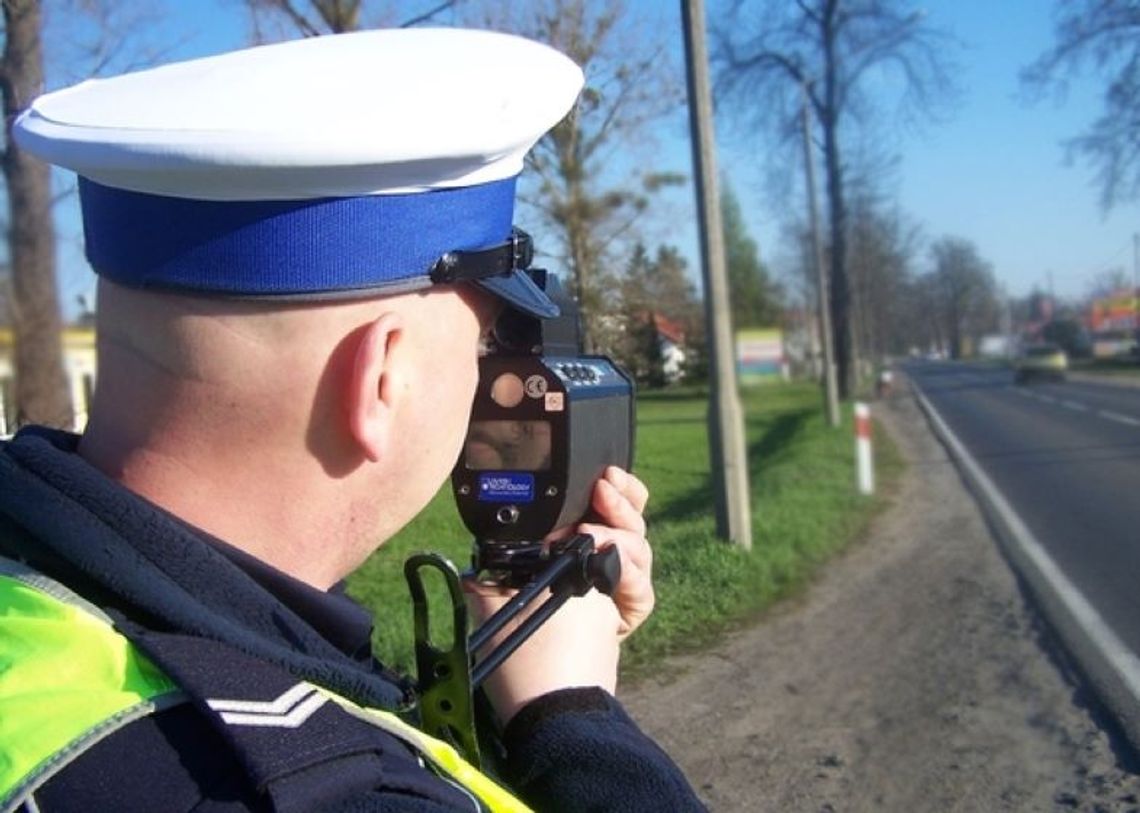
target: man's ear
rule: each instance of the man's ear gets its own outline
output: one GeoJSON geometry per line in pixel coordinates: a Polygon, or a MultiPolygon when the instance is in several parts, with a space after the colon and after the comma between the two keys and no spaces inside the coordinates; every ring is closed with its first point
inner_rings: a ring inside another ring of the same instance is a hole
{"type": "Polygon", "coordinates": [[[353,437],[367,458],[373,462],[380,460],[387,450],[394,432],[393,419],[396,405],[394,401],[400,392],[399,371],[397,352],[403,338],[404,320],[399,313],[387,312],[365,327],[357,345],[347,397],[349,428],[353,437]]]}

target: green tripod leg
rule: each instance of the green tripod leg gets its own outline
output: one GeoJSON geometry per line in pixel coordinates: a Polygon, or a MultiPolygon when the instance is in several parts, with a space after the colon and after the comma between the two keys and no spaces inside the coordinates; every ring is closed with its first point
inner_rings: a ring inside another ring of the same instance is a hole
{"type": "Polygon", "coordinates": [[[453,744],[473,766],[481,767],[474,717],[473,691],[570,598],[584,595],[592,588],[610,596],[621,578],[620,556],[615,546],[596,552],[592,536],[581,534],[551,545],[539,562],[530,564],[530,578],[507,603],[469,636],[467,610],[460,584],[460,575],[450,561],[434,553],[419,553],[408,558],[404,567],[413,602],[417,677],[421,703],[421,726],[426,733],[453,744]],[[424,568],[436,569],[443,577],[449,591],[452,614],[452,641],[449,649],[438,648],[431,639],[427,596],[422,575],[424,568]],[[545,598],[533,612],[523,615],[539,598],[545,598]],[[497,634],[504,633],[496,646],[486,651],[497,634]],[[472,654],[485,652],[479,663],[474,665],[472,654]],[[518,626],[508,633],[507,626],[518,619],[518,626]]]}
{"type": "Polygon", "coordinates": [[[404,569],[413,601],[416,663],[421,700],[421,725],[425,733],[450,743],[476,768],[482,767],[475,729],[471,661],[467,638],[468,622],[466,606],[459,583],[459,574],[450,561],[436,554],[421,553],[411,556],[405,563],[404,569]],[[443,576],[449,592],[452,615],[452,641],[447,649],[438,648],[431,639],[427,596],[422,575],[423,568],[433,568],[443,576]]]}

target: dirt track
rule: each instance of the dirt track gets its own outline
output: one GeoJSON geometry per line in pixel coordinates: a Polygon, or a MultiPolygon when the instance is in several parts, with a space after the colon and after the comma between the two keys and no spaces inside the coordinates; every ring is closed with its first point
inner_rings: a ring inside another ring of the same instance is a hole
{"type": "Polygon", "coordinates": [[[621,691],[635,718],[674,756],[713,811],[1140,811],[1140,762],[1102,729],[1083,689],[1072,679],[995,545],[976,506],[907,392],[903,391],[874,411],[911,465],[906,482],[864,541],[833,562],[801,599],[787,604],[703,654],[673,659],[658,677],[621,691]]]}

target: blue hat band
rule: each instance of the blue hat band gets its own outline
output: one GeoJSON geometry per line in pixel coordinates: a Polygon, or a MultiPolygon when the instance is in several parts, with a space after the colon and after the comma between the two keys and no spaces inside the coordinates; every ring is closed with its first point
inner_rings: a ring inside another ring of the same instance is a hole
{"type": "Polygon", "coordinates": [[[125,286],[181,289],[238,296],[326,296],[331,293],[405,286],[422,278],[425,285],[432,266],[445,252],[478,249],[504,241],[511,233],[516,181],[514,177],[476,186],[405,194],[288,201],[207,201],[168,197],[107,187],[83,177],[79,178],[87,258],[98,274],[125,286]]]}

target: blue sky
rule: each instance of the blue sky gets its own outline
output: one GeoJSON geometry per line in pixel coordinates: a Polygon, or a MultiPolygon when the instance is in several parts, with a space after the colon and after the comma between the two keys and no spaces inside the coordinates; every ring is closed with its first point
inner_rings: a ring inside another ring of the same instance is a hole
{"type": "MultiPolygon", "coordinates": [[[[1100,83],[1092,76],[1072,82],[1066,97],[1027,104],[1019,95],[1018,72],[1051,44],[1052,3],[1041,0],[934,0],[925,6],[930,22],[955,34],[965,45],[957,59],[960,100],[941,120],[918,129],[888,128],[900,161],[891,185],[901,209],[929,241],[948,234],[973,240],[1009,294],[1022,295],[1037,287],[1046,290],[1050,279],[1058,296],[1077,297],[1086,294],[1094,278],[1111,267],[1133,271],[1133,234],[1140,231],[1140,203],[1121,206],[1106,215],[1101,212],[1092,172],[1085,164],[1068,165],[1061,142],[1077,134],[1098,114],[1100,83]]],[[[779,262],[781,221],[786,206],[802,208],[799,196],[780,204],[766,189],[761,157],[767,145],[760,141],[745,142],[718,124],[719,162],[732,181],[766,261],[779,262]]],[[[246,18],[238,0],[170,2],[171,14],[161,25],[178,44],[168,58],[188,58],[240,47],[247,37],[246,18]]],[[[62,213],[61,280],[65,308],[73,314],[76,297],[93,290],[93,279],[82,258],[73,204],[66,204],[62,213]]],[[[648,229],[652,239],[664,236],[695,261],[697,252],[691,194],[675,195],[665,216],[648,229]]],[[[664,169],[691,172],[684,118],[680,116],[658,128],[659,157],[664,169]]],[[[680,53],[679,4],[638,0],[638,5],[661,18],[661,25],[674,28],[680,53]]],[[[928,264],[924,251],[917,258],[920,270],[928,264]]]]}
{"type": "Polygon", "coordinates": [[[1019,98],[1018,71],[1048,47],[1052,39],[1051,4],[1034,0],[1017,0],[998,3],[961,0],[930,5],[931,19],[946,22],[970,47],[963,55],[961,81],[965,91],[961,106],[947,124],[929,128],[924,137],[911,139],[903,148],[901,196],[903,208],[920,220],[931,234],[953,233],[973,240],[1012,294],[1025,293],[1035,285],[1045,288],[1050,270],[1058,296],[1084,295],[1093,278],[1108,268],[1120,267],[1131,274],[1133,233],[1140,230],[1140,205],[1133,203],[1103,215],[1092,170],[1084,163],[1068,164],[1061,142],[1078,134],[1099,115],[1101,83],[1091,76],[1072,82],[1064,100],[1048,99],[1030,105],[1019,98]]]}
{"type": "MultiPolygon", "coordinates": [[[[930,23],[953,33],[963,44],[956,73],[961,92],[957,105],[942,113],[942,122],[926,124],[919,130],[896,128],[899,163],[895,185],[900,208],[919,227],[928,242],[948,234],[972,240],[1011,296],[1028,293],[1036,286],[1046,291],[1050,271],[1057,296],[1082,297],[1095,277],[1113,266],[1132,273],[1134,232],[1140,231],[1140,205],[1132,204],[1102,215],[1092,171],[1083,164],[1067,165],[1062,141],[1077,134],[1099,114],[1100,83],[1092,76],[1072,82],[1064,100],[1050,98],[1030,105],[1023,99],[1017,75],[1052,43],[1052,3],[1041,0],[934,0],[924,5],[930,23]]],[[[767,257],[779,257],[779,212],[765,198],[761,173],[738,172],[737,193],[766,213],[754,219],[756,234],[767,257]]],[[[721,146],[721,164],[742,169],[749,165],[743,145],[734,140],[721,146]]],[[[925,251],[918,256],[919,269],[928,266],[925,251]]]]}

